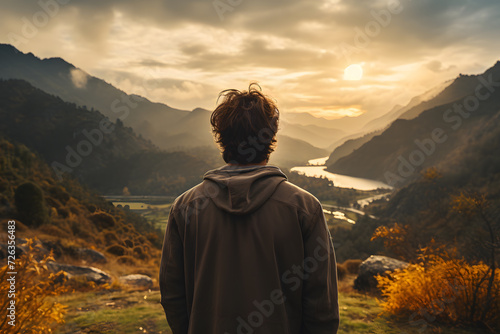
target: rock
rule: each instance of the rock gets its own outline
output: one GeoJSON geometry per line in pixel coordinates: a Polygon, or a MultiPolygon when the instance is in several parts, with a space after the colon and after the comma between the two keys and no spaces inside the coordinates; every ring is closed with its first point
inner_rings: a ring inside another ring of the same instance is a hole
{"type": "Polygon", "coordinates": [[[110,283],[111,279],[110,275],[103,271],[97,268],[91,267],[70,265],[68,264],[61,264],[54,262],[48,262],[47,265],[48,269],[55,273],[62,271],[68,273],[68,278],[77,277],[85,277],[88,281],[92,281],[100,285],[101,284],[110,283]]]}
{"type": "Polygon", "coordinates": [[[84,248],[80,248],[77,250],[78,256],[79,258],[88,262],[93,263],[105,263],[107,262],[107,258],[100,252],[92,249],[84,248]]]}
{"type": "Polygon", "coordinates": [[[359,273],[357,277],[354,282],[354,288],[360,291],[375,291],[377,288],[377,281],[375,277],[376,275],[386,276],[397,269],[403,269],[407,267],[409,263],[385,256],[372,255],[368,259],[361,263],[359,269],[359,273]]]}
{"type": "Polygon", "coordinates": [[[138,287],[145,288],[151,288],[153,285],[153,281],[149,276],[138,274],[130,274],[132,275],[128,275],[119,277],[119,281],[124,284],[131,285],[138,287]]]}

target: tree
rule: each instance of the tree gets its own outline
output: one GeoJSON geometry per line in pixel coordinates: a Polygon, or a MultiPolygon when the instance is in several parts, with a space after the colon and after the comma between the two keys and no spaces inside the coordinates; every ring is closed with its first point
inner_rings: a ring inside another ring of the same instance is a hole
{"type": "Polygon", "coordinates": [[[31,182],[27,182],[17,187],[15,191],[15,204],[19,219],[28,226],[39,226],[48,221],[48,211],[45,204],[43,193],[39,186],[31,182]]]}
{"type": "Polygon", "coordinates": [[[484,277],[485,280],[489,272],[490,272],[487,290],[487,294],[486,305],[481,316],[481,320],[485,320],[486,312],[490,307],[493,300],[493,296],[492,292],[495,279],[496,263],[496,253],[500,247],[499,234],[495,232],[495,227],[488,214],[489,203],[485,196],[486,195],[468,191],[464,191],[457,196],[453,196],[452,206],[452,210],[463,215],[464,216],[469,219],[478,219],[484,223],[483,228],[484,226],[489,236],[489,240],[483,242],[490,253],[489,266],[489,270],[484,277]]]}

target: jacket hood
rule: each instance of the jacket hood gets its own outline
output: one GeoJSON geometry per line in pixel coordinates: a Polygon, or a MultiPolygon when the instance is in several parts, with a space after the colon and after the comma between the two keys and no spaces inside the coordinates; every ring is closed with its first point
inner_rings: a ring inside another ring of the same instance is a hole
{"type": "Polygon", "coordinates": [[[233,166],[227,165],[207,172],[203,177],[208,186],[212,187],[216,184],[218,191],[213,192],[212,200],[217,207],[232,214],[242,215],[251,213],[259,208],[269,199],[276,189],[279,184],[287,179],[286,175],[276,166],[262,165],[264,166],[233,166]]]}

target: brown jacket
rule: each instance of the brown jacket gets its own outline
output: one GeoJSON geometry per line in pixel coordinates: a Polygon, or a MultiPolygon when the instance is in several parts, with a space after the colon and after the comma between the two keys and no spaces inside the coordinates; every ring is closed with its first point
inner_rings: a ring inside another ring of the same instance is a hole
{"type": "Polygon", "coordinates": [[[203,182],[178,197],[171,207],[163,245],[160,273],[161,302],[173,334],[248,334],[252,333],[287,334],[336,334],[339,323],[339,314],[335,254],[320,202],[313,195],[290,183],[278,167],[264,166],[236,167],[227,165],[206,173],[203,182]]]}

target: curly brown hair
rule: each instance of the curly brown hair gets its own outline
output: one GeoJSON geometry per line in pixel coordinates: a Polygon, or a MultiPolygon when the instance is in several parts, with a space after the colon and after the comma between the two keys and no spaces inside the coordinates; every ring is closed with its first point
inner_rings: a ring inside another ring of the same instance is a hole
{"type": "Polygon", "coordinates": [[[241,91],[234,89],[229,89],[222,91],[219,95],[219,99],[223,97],[222,101],[213,112],[210,120],[215,138],[221,149],[224,161],[227,163],[248,164],[254,164],[269,160],[270,154],[274,151],[276,142],[276,134],[278,130],[279,112],[275,102],[270,98],[261,92],[261,87],[256,83],[250,83],[248,91],[241,91]]]}

